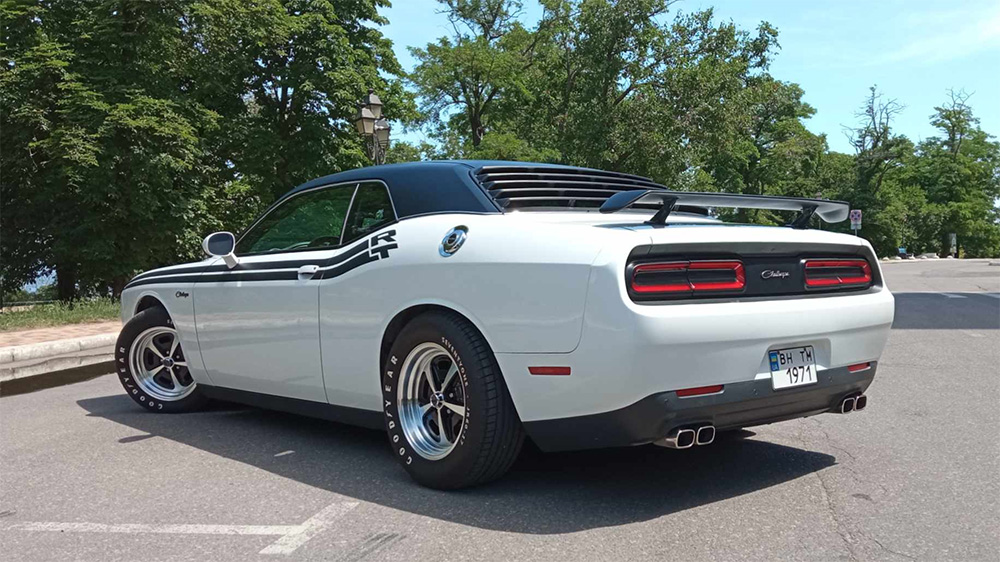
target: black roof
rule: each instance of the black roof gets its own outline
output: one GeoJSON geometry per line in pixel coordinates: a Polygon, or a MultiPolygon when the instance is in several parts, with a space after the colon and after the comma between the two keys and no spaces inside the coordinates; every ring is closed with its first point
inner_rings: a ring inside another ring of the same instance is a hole
{"type": "Polygon", "coordinates": [[[365,180],[380,180],[388,184],[399,218],[424,214],[444,212],[500,213],[506,208],[548,207],[597,208],[616,192],[639,189],[666,189],[645,177],[565,165],[537,163],[482,160],[441,160],[373,166],[340,172],[309,181],[288,192],[282,200],[301,191],[324,185],[365,180]]]}

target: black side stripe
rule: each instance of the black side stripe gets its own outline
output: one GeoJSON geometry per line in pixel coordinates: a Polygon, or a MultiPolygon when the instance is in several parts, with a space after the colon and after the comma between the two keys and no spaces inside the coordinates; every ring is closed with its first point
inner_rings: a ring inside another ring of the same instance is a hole
{"type": "Polygon", "coordinates": [[[362,265],[375,261],[379,259],[377,254],[374,255],[367,252],[355,256],[347,261],[328,270],[322,270],[318,278],[321,279],[327,279],[334,278],[362,265]]]}
{"type": "MultiPolygon", "coordinates": [[[[156,277],[171,275],[222,272],[234,272],[248,270],[273,269],[280,268],[296,269],[304,265],[317,264],[317,259],[298,259],[300,260],[274,261],[248,263],[241,263],[231,270],[224,263],[211,266],[203,265],[187,267],[180,267],[165,271],[157,271],[140,274],[133,278],[130,283],[156,277]]],[[[368,248],[369,240],[365,239],[359,242],[343,252],[323,261],[320,265],[324,267],[344,261],[368,248]]]]}
{"type": "Polygon", "coordinates": [[[248,281],[296,280],[298,268],[304,265],[316,264],[320,266],[321,270],[318,279],[334,278],[362,265],[388,257],[389,250],[397,248],[397,244],[382,244],[369,248],[379,240],[392,241],[396,230],[391,230],[361,241],[342,252],[317,264],[316,260],[275,261],[240,264],[231,270],[223,264],[209,267],[201,266],[140,275],[134,278],[125,288],[154,284],[169,283],[202,283],[248,281]],[[222,273],[215,276],[211,273],[222,273]],[[286,271],[272,271],[278,269],[286,271]],[[194,274],[183,275],[189,272],[194,274]]]}
{"type": "Polygon", "coordinates": [[[167,275],[192,274],[201,273],[208,270],[210,266],[204,265],[200,265],[198,266],[180,267],[165,271],[153,271],[140,274],[133,277],[129,284],[130,285],[135,282],[154,277],[159,277],[167,275]]]}

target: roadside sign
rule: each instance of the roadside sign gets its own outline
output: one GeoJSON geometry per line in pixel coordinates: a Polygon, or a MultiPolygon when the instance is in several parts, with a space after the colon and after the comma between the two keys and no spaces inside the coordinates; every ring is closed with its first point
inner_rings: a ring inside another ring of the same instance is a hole
{"type": "Polygon", "coordinates": [[[857,230],[861,228],[862,218],[862,211],[859,209],[852,209],[849,214],[852,229],[857,230]]]}
{"type": "Polygon", "coordinates": [[[852,209],[849,214],[850,221],[851,225],[851,229],[854,230],[857,236],[857,231],[861,229],[862,219],[862,211],[859,209],[852,209]]]}

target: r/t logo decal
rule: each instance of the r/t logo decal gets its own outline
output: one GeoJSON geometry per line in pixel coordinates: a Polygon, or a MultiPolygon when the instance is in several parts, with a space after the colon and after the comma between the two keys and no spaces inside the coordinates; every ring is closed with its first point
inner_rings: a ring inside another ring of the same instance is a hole
{"type": "Polygon", "coordinates": [[[391,230],[372,237],[369,241],[369,253],[372,258],[379,259],[387,259],[389,256],[389,251],[397,248],[399,246],[395,241],[396,230],[391,230]]]}

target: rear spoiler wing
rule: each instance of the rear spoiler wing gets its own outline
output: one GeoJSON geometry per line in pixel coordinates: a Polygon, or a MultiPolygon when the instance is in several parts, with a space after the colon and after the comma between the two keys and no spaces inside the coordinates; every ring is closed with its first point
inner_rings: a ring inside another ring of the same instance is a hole
{"type": "Polygon", "coordinates": [[[831,200],[773,196],[718,193],[686,192],[657,189],[640,189],[616,193],[605,201],[598,210],[602,213],[612,213],[620,211],[640,202],[645,203],[661,202],[661,207],[647,223],[655,225],[664,225],[668,216],[675,206],[680,205],[699,207],[724,207],[796,211],[800,214],[787,226],[800,229],[807,228],[812,215],[817,215],[824,221],[830,223],[841,222],[848,217],[850,207],[847,202],[831,200]]]}

